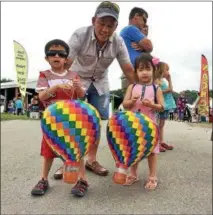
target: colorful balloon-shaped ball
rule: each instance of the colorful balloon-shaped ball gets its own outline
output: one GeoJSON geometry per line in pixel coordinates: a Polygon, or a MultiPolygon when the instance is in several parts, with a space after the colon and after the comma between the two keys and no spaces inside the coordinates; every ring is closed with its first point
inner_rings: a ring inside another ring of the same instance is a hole
{"type": "Polygon", "coordinates": [[[150,119],[150,118],[143,114],[139,112],[126,111],[122,111],[114,114],[109,120],[107,127],[107,136],[108,144],[114,159],[116,163],[117,168],[117,172],[114,174],[113,179],[115,183],[121,184],[125,183],[126,177],[126,170],[132,165],[138,162],[145,157],[149,156],[158,143],[159,133],[157,124],[150,119]]]}
{"type": "Polygon", "coordinates": [[[77,100],[69,100],[64,101],[59,101],[47,107],[43,114],[41,122],[41,126],[45,140],[52,149],[67,165],[66,170],[69,170],[70,176],[74,177],[78,171],[80,159],[88,153],[92,147],[100,137],[100,124],[101,120],[98,111],[91,105],[83,101],[77,100]]]}

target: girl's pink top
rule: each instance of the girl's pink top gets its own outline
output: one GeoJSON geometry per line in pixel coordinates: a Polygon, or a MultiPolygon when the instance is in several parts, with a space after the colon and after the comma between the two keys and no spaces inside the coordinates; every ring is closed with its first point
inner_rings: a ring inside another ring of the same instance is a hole
{"type": "MultiPolygon", "coordinates": [[[[132,93],[132,97],[138,95],[140,95],[140,98],[136,101],[135,105],[131,108],[131,111],[136,112],[140,110],[140,112],[144,114],[150,118],[156,123],[157,122],[156,117],[156,112],[150,108],[145,106],[141,104],[141,97],[142,93],[143,85],[137,84],[133,87],[132,93]]],[[[144,92],[143,99],[147,99],[153,102],[154,103],[155,98],[155,94],[153,85],[148,85],[147,87],[146,85],[144,92]]]]}
{"type": "MultiPolygon", "coordinates": [[[[150,118],[151,120],[157,124],[157,119],[156,112],[150,108],[145,106],[141,104],[141,98],[143,87],[143,85],[137,84],[133,87],[132,93],[132,97],[138,95],[140,95],[140,97],[136,102],[134,106],[130,109],[131,111],[135,112],[139,111],[150,118]]],[[[147,99],[153,102],[154,104],[155,97],[155,93],[153,85],[148,85],[147,87],[146,85],[144,92],[143,99],[147,99]]],[[[159,153],[159,143],[158,143],[153,151],[153,153],[159,153]]],[[[157,86],[156,87],[157,89],[157,86]]]]}

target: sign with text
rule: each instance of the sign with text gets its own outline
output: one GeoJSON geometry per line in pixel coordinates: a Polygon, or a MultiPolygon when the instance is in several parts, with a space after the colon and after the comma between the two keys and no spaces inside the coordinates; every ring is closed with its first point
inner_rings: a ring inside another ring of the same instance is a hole
{"type": "Polygon", "coordinates": [[[201,61],[201,75],[200,90],[199,97],[200,97],[198,105],[198,113],[202,116],[209,117],[209,78],[208,67],[208,63],[206,57],[203,55],[202,54],[201,61]]]}
{"type": "Polygon", "coordinates": [[[14,40],[14,47],[15,61],[15,65],[17,77],[17,81],[20,92],[23,98],[25,97],[27,84],[28,74],[28,59],[27,54],[25,50],[22,45],[18,43],[18,42],[14,40]]]}

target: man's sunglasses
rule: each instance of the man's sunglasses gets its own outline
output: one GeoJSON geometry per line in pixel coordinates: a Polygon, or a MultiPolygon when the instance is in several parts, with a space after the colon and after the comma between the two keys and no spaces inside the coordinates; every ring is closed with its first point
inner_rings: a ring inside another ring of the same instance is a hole
{"type": "Polygon", "coordinates": [[[47,52],[46,55],[48,57],[53,57],[57,55],[62,58],[67,58],[68,55],[65,51],[51,50],[47,52]]]}
{"type": "Polygon", "coordinates": [[[108,8],[112,9],[118,13],[120,12],[120,10],[119,6],[115,3],[113,3],[109,1],[106,1],[102,2],[99,6],[99,8],[108,8]]]}

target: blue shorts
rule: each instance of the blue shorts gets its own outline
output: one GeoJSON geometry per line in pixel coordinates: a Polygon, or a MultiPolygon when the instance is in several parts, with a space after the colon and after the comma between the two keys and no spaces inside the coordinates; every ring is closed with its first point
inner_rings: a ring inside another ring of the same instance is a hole
{"type": "Polygon", "coordinates": [[[169,111],[167,110],[164,111],[159,113],[159,118],[162,119],[167,119],[168,117],[168,115],[169,111]]]}
{"type": "Polygon", "coordinates": [[[88,103],[92,105],[98,110],[102,120],[108,120],[109,116],[109,108],[110,98],[110,94],[105,94],[100,96],[97,91],[93,84],[91,84],[88,89],[86,93],[86,96],[88,103]]]}

